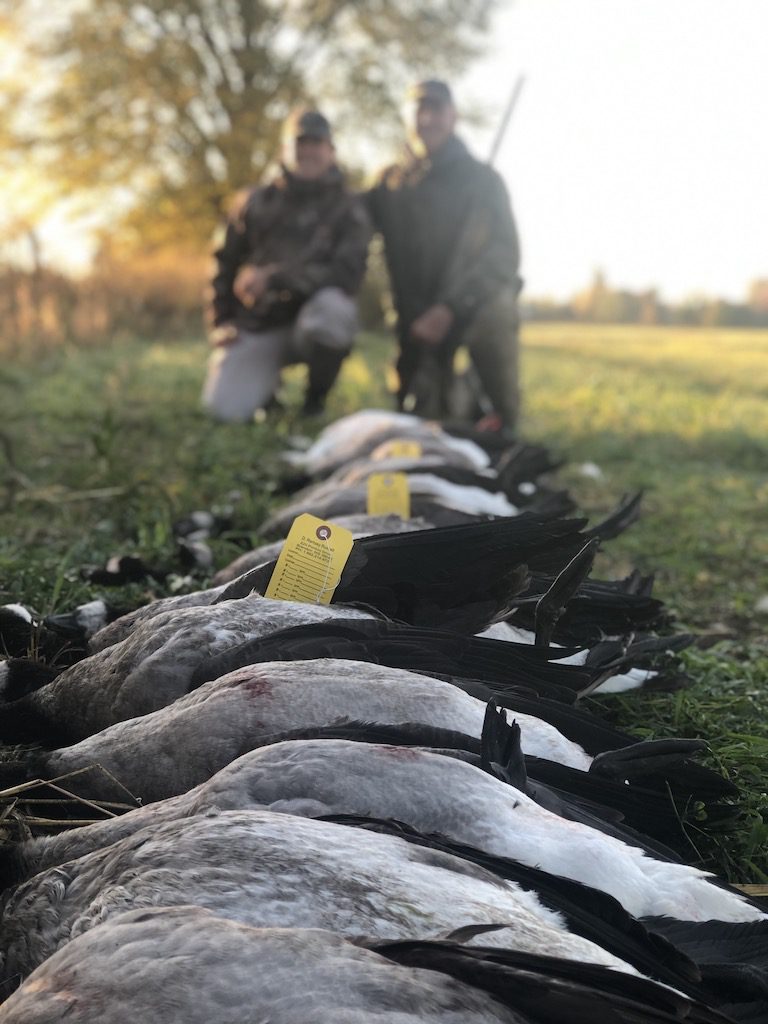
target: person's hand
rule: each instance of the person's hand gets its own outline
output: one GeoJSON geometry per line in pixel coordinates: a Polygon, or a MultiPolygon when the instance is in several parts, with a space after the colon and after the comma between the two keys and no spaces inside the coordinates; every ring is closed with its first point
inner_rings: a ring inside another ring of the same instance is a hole
{"type": "Polygon", "coordinates": [[[270,277],[276,268],[276,264],[269,264],[264,266],[246,265],[240,268],[233,284],[233,292],[239,301],[248,308],[255,306],[263,296],[267,289],[270,277]]]}
{"type": "Polygon", "coordinates": [[[428,345],[439,345],[446,337],[453,324],[454,316],[450,308],[444,304],[437,304],[430,307],[411,324],[410,333],[414,339],[428,345]]]}
{"type": "Polygon", "coordinates": [[[212,329],[209,334],[209,341],[212,347],[223,347],[232,344],[237,338],[238,332],[234,323],[224,323],[212,329]]]}

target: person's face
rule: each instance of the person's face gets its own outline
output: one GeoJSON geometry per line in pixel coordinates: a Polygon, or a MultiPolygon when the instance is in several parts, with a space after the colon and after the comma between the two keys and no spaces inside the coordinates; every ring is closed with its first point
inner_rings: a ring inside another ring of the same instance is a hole
{"type": "Polygon", "coordinates": [[[413,127],[415,148],[425,155],[431,155],[441,148],[452,134],[456,123],[456,109],[451,103],[423,97],[418,103],[416,107],[413,127]]]}
{"type": "Polygon", "coordinates": [[[315,180],[320,178],[335,164],[335,149],[329,140],[303,136],[296,139],[294,145],[294,172],[297,177],[306,180],[315,180]]]}

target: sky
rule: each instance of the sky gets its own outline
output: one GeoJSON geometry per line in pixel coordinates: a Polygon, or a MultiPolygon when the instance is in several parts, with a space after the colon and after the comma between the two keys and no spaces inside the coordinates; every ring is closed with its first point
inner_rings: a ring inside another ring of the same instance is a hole
{"type": "MultiPolygon", "coordinates": [[[[458,105],[490,104],[497,124],[517,75],[525,75],[524,87],[496,164],[511,192],[523,246],[523,271],[528,295],[564,297],[585,286],[599,268],[613,285],[635,289],[658,287],[665,298],[676,301],[696,293],[717,294],[735,300],[744,299],[749,282],[768,273],[768,0],[511,0],[495,21],[490,50],[456,86],[458,105]]],[[[487,158],[493,132],[466,132],[476,155],[487,158]]]]}
{"type": "MultiPolygon", "coordinates": [[[[587,285],[598,268],[612,285],[639,290],[655,287],[671,302],[702,293],[742,300],[752,279],[768,276],[768,0],[506,0],[494,21],[486,55],[453,84],[460,109],[481,109],[489,115],[484,129],[463,131],[476,155],[486,159],[497,124],[517,77],[524,75],[523,90],[496,164],[509,187],[522,239],[526,295],[565,298],[587,285]]],[[[66,211],[59,209],[43,230],[46,258],[81,265],[88,255],[85,232],[65,228],[66,211]]]]}

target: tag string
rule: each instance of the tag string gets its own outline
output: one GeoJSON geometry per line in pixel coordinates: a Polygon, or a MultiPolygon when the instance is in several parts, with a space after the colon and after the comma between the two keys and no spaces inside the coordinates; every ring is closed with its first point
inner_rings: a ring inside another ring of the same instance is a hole
{"type": "Polygon", "coordinates": [[[328,582],[332,564],[333,557],[330,547],[327,548],[328,561],[322,585],[315,600],[316,605],[321,603],[321,596],[329,591],[334,591],[340,579],[340,574],[333,586],[329,586],[328,582]]]}

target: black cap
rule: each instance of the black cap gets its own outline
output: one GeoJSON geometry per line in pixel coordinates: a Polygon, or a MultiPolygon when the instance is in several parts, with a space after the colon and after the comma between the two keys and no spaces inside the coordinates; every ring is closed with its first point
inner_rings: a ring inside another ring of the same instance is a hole
{"type": "Polygon", "coordinates": [[[415,102],[425,101],[423,100],[431,101],[436,103],[454,105],[453,95],[449,86],[441,80],[429,79],[420,82],[411,87],[409,91],[409,98],[415,102]]]}
{"type": "Polygon", "coordinates": [[[291,123],[291,134],[295,139],[305,138],[332,141],[332,135],[330,123],[325,116],[318,111],[309,110],[301,112],[293,116],[291,123]]]}

